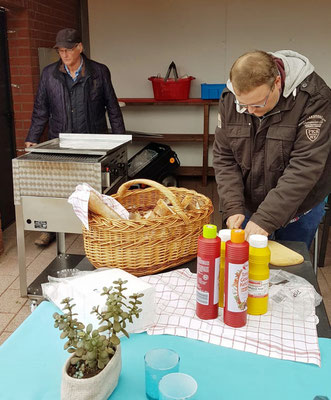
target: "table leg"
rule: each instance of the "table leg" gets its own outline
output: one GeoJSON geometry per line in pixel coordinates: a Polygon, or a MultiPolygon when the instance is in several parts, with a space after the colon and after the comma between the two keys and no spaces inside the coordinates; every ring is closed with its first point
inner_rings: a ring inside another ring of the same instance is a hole
{"type": "Polygon", "coordinates": [[[56,235],[57,253],[57,255],[64,254],[66,253],[65,242],[65,233],[61,232],[57,232],[56,235]]]}
{"type": "Polygon", "coordinates": [[[202,176],[202,186],[206,186],[207,184],[208,172],[208,160],[209,138],[209,114],[210,108],[209,104],[204,104],[204,117],[203,138],[203,155],[202,176]]]}
{"type": "Polygon", "coordinates": [[[22,205],[15,205],[16,223],[17,248],[18,259],[19,273],[20,289],[20,293],[22,297],[27,297],[27,280],[26,269],[25,246],[24,229],[23,212],[22,205]]]}

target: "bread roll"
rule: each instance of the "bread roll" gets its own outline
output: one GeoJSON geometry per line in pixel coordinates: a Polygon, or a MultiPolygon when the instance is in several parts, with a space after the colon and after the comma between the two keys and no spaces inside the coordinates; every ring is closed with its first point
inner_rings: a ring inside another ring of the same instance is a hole
{"type": "Polygon", "coordinates": [[[121,219],[120,215],[114,210],[107,205],[92,191],[91,190],[90,194],[88,207],[90,211],[103,217],[107,219],[121,219]]]}
{"type": "Polygon", "coordinates": [[[196,209],[192,203],[193,195],[191,194],[187,194],[183,199],[181,202],[181,203],[183,210],[189,209],[188,210],[196,209]]]}
{"type": "Polygon", "coordinates": [[[153,211],[153,213],[157,216],[162,217],[168,215],[174,214],[174,212],[171,208],[171,206],[168,206],[164,200],[163,199],[159,199],[153,211]]]}
{"type": "Polygon", "coordinates": [[[298,253],[288,248],[281,244],[274,241],[268,241],[268,246],[270,250],[271,254],[270,264],[277,266],[288,266],[300,264],[304,261],[304,257],[298,253]]]}

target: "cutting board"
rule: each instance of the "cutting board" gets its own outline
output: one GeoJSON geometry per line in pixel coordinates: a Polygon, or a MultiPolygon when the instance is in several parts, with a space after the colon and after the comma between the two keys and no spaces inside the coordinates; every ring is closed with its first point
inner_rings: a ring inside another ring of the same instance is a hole
{"type": "Polygon", "coordinates": [[[270,264],[277,266],[283,266],[281,267],[295,265],[302,263],[304,261],[304,257],[300,254],[275,241],[268,241],[268,246],[270,250],[271,254],[270,264]]]}

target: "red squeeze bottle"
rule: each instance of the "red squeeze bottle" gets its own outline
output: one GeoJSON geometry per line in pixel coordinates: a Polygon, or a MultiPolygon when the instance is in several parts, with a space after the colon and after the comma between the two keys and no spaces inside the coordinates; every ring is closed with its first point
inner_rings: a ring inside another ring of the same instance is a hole
{"type": "Polygon", "coordinates": [[[231,240],[226,242],[225,267],[224,292],[225,296],[224,315],[224,323],[232,327],[237,328],[245,326],[247,321],[247,302],[248,294],[249,272],[248,266],[249,254],[249,245],[247,241],[245,241],[245,232],[241,229],[232,229],[231,234],[231,240]]]}
{"type": "Polygon", "coordinates": [[[221,241],[217,234],[217,226],[208,224],[203,226],[203,235],[198,238],[197,269],[197,292],[196,315],[201,319],[207,320],[210,319],[216,319],[218,316],[219,288],[220,253],[220,247],[221,241]]]}

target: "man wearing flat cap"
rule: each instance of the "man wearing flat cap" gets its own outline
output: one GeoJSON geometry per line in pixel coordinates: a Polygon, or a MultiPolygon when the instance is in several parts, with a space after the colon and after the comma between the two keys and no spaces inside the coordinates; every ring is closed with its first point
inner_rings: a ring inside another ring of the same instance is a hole
{"type": "MultiPolygon", "coordinates": [[[[76,29],[66,28],[57,32],[55,48],[60,56],[60,60],[45,67],[42,73],[34,105],[29,132],[26,138],[26,147],[30,147],[38,143],[48,122],[48,139],[58,138],[60,132],[71,133],[107,133],[106,111],[110,122],[112,133],[117,134],[125,134],[125,128],[123,118],[111,80],[110,72],[106,65],[88,59],[83,53],[83,47],[79,33],[76,29]]],[[[56,234],[43,233],[41,238],[34,243],[47,246],[56,234]]]]}

